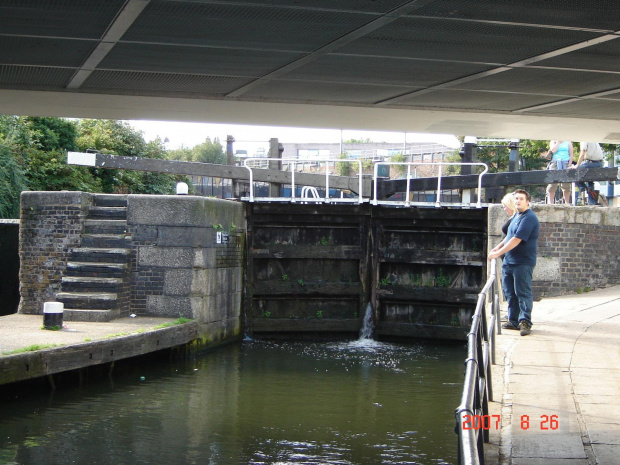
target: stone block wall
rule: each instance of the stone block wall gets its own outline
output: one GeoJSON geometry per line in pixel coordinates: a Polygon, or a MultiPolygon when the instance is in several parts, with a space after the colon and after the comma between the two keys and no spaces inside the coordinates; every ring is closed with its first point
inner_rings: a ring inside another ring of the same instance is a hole
{"type": "MultiPolygon", "coordinates": [[[[620,284],[620,262],[617,257],[620,249],[620,208],[580,207],[557,205],[534,205],[533,209],[540,221],[540,233],[538,241],[537,265],[534,270],[533,289],[535,299],[574,293],[620,284]]],[[[507,218],[500,205],[491,205],[489,209],[489,250],[501,240],[501,227],[507,218]]]]}
{"type": "Polygon", "coordinates": [[[20,236],[20,247],[19,251],[20,265],[19,277],[21,298],[18,313],[43,314],[43,302],[54,301],[56,292],[60,291],[61,279],[66,269],[66,264],[73,248],[78,247],[89,207],[92,203],[91,194],[80,192],[22,192],[21,197],[20,236]]]}
{"type": "Polygon", "coordinates": [[[216,199],[192,196],[129,195],[127,218],[134,251],[131,299],[133,313],[156,316],[193,318],[201,323],[202,333],[209,339],[218,340],[240,335],[244,269],[245,207],[239,203],[216,199]]]}

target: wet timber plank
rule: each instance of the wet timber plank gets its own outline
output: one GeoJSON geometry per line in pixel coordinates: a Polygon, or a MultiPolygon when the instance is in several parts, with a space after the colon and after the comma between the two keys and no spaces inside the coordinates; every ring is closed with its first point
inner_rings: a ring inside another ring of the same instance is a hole
{"type": "Polygon", "coordinates": [[[401,249],[388,248],[380,250],[380,262],[396,262],[445,265],[482,266],[486,263],[486,258],[483,260],[480,252],[455,251],[445,250],[401,249]]]}
{"type": "Polygon", "coordinates": [[[457,326],[435,325],[426,325],[409,323],[381,321],[375,330],[375,335],[381,338],[382,336],[406,338],[441,339],[463,341],[467,340],[467,335],[469,328],[457,326]]]}
{"type": "Polygon", "coordinates": [[[249,322],[252,332],[352,332],[357,333],[361,328],[361,321],[358,319],[330,319],[326,318],[306,319],[276,318],[250,318],[249,322]]]}
{"type": "Polygon", "coordinates": [[[299,296],[338,296],[353,295],[358,296],[362,291],[362,284],[358,282],[354,283],[305,283],[301,284],[294,281],[289,282],[267,281],[259,281],[253,283],[253,296],[258,297],[269,295],[282,296],[292,295],[299,296]]]}
{"type": "Polygon", "coordinates": [[[407,302],[421,302],[456,303],[462,303],[477,304],[479,289],[443,288],[427,287],[417,288],[395,285],[389,285],[384,288],[376,290],[377,297],[381,300],[395,300],[407,302]]]}

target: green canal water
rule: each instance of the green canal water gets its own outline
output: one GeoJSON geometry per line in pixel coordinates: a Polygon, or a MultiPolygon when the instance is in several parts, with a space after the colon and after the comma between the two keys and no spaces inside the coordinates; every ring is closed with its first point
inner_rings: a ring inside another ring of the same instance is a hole
{"type": "Polygon", "coordinates": [[[0,399],[0,464],[207,464],[211,465],[260,464],[280,465],[297,464],[455,464],[457,454],[454,411],[460,400],[466,352],[465,346],[407,345],[362,340],[338,343],[245,341],[240,344],[222,347],[194,360],[149,362],[104,381],[90,382],[78,387],[57,389],[54,393],[0,399]]]}

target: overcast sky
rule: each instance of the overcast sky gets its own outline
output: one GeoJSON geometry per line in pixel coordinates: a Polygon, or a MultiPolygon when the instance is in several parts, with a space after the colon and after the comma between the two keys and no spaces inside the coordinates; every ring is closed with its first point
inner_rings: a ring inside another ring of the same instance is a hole
{"type": "MultiPolygon", "coordinates": [[[[216,136],[224,146],[227,135],[232,135],[235,140],[235,150],[245,146],[268,146],[269,139],[278,138],[281,143],[331,142],[338,143],[342,140],[355,139],[365,140],[367,138],[375,142],[393,142],[401,145],[405,140],[405,133],[399,132],[383,132],[352,130],[324,129],[259,126],[201,123],[173,122],[133,120],[127,122],[135,128],[144,132],[145,141],[150,141],[159,136],[162,141],[168,139],[166,146],[170,149],[185,147],[192,147],[205,141],[208,136],[212,141],[216,136]]],[[[407,133],[406,138],[407,143],[418,142],[436,142],[455,148],[459,147],[459,142],[454,135],[447,135],[407,133]]]]}

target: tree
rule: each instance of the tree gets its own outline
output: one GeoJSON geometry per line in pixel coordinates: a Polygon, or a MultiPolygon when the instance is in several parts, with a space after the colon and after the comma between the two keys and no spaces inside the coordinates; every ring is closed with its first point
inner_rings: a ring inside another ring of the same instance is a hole
{"type": "Polygon", "coordinates": [[[58,150],[45,151],[33,148],[23,150],[22,156],[29,189],[32,190],[49,191],[70,190],[74,191],[95,192],[101,191],[101,180],[95,177],[92,173],[93,169],[81,166],[74,166],[66,164],[66,152],[58,150]]]}
{"type": "Polygon", "coordinates": [[[193,157],[192,148],[182,147],[181,148],[170,150],[166,153],[166,158],[170,160],[188,161],[189,162],[194,161],[192,157],[193,157]]]}
{"type": "MultiPolygon", "coordinates": [[[[164,195],[169,194],[173,194],[175,190],[176,182],[181,181],[191,184],[185,176],[173,176],[163,173],[145,172],[143,175],[143,183],[145,187],[148,186],[149,193],[154,194],[160,194],[164,195]]],[[[147,143],[144,155],[146,158],[161,159],[167,159],[167,151],[164,144],[159,137],[154,140],[147,143]]]]}
{"type": "Polygon", "coordinates": [[[78,135],[76,143],[80,151],[94,150],[99,153],[103,153],[114,154],[124,156],[141,156],[145,153],[146,143],[144,140],[142,131],[138,131],[131,127],[128,123],[114,120],[102,120],[82,119],[78,124],[78,135]]]}
{"type": "Polygon", "coordinates": [[[38,147],[44,151],[62,150],[69,151],[76,151],[77,147],[76,143],[76,139],[78,135],[77,127],[77,123],[73,121],[61,118],[49,117],[26,117],[25,121],[32,134],[32,137],[38,147]]]}
{"type": "Polygon", "coordinates": [[[192,150],[192,161],[217,164],[226,164],[226,155],[224,150],[217,137],[212,141],[208,136],[204,143],[195,146],[192,150]]]}
{"type": "Polygon", "coordinates": [[[20,214],[20,194],[23,190],[27,190],[27,182],[22,168],[14,151],[14,147],[0,135],[0,218],[19,218],[20,214]]]}
{"type": "MultiPolygon", "coordinates": [[[[78,125],[77,147],[81,151],[93,151],[131,157],[165,158],[165,147],[159,138],[147,144],[144,140],[142,131],[137,131],[126,122],[111,120],[81,120],[78,125]]],[[[96,174],[101,180],[101,185],[103,192],[114,193],[151,193],[170,194],[174,192],[174,179],[173,175],[140,172],[125,170],[96,169],[96,174]]]]}

